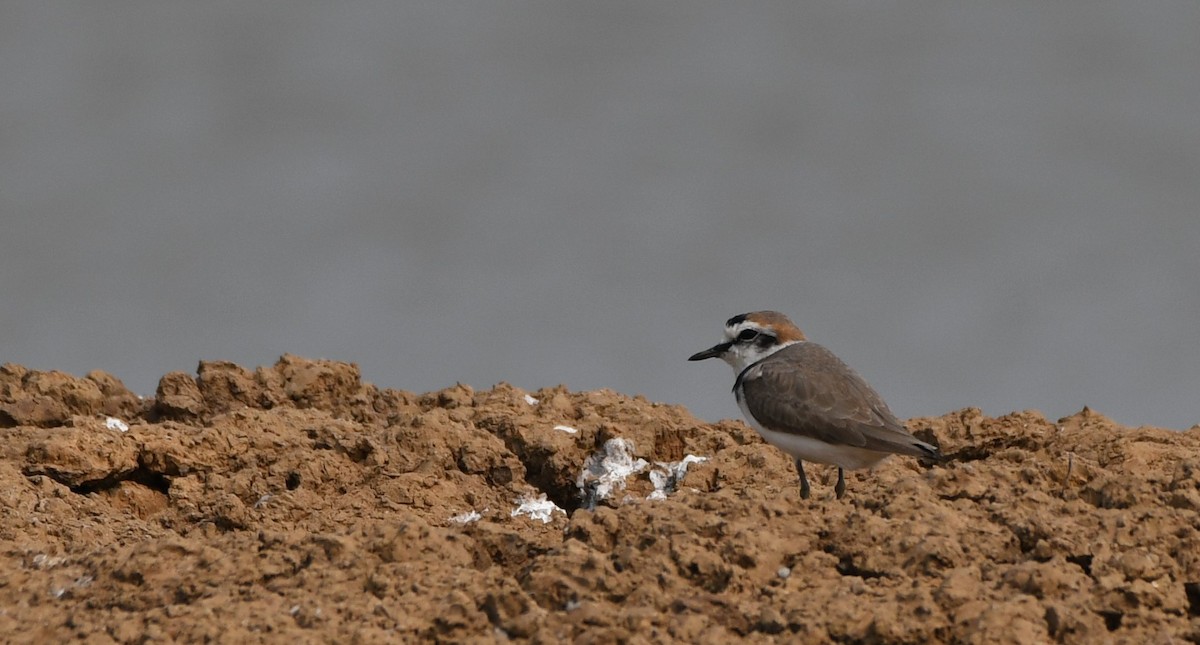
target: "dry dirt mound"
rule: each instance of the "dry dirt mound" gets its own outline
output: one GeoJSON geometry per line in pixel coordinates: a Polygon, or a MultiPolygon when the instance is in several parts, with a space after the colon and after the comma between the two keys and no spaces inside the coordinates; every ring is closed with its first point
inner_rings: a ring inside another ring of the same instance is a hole
{"type": "Polygon", "coordinates": [[[364,385],[354,365],[284,356],[276,365],[251,372],[229,363],[202,363],[197,374],[164,375],[154,400],[141,400],[110,375],[95,372],[84,378],[5,365],[0,374],[0,633],[17,642],[208,640],[223,642],[384,642],[530,639],[540,642],[776,641],[797,642],[1161,642],[1200,639],[1200,432],[1123,428],[1088,410],[1054,423],[1030,411],[991,419],[972,409],[908,422],[917,435],[939,444],[951,460],[939,466],[894,458],[873,472],[851,474],[846,500],[832,500],[831,470],[813,466],[814,498],[802,502],[791,463],[739,422],[702,423],[682,409],[608,391],[571,393],[560,387],[526,393],[504,384],[479,392],[465,386],[419,395],[364,385]],[[543,496],[545,520],[512,511],[543,496]]]}

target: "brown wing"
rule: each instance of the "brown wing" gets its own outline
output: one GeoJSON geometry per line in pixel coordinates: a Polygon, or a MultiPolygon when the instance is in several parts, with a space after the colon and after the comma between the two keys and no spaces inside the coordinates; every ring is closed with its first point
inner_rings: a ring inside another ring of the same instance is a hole
{"type": "Polygon", "coordinates": [[[761,425],[773,430],[812,437],[832,444],[853,446],[872,450],[916,456],[935,456],[936,448],[912,437],[875,391],[857,374],[826,348],[810,342],[802,342],[788,347],[746,369],[739,378],[747,405],[761,425]]]}

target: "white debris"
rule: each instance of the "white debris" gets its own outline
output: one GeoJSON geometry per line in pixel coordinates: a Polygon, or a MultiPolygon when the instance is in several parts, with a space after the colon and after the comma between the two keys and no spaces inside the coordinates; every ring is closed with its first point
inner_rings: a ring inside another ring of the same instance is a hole
{"type": "Polygon", "coordinates": [[[553,429],[572,434],[577,434],[579,431],[575,428],[569,426],[563,425],[556,425],[553,429]]]}
{"type": "Polygon", "coordinates": [[[32,565],[38,569],[46,569],[55,567],[62,563],[65,560],[61,557],[50,556],[46,554],[37,554],[32,559],[32,565]]]}
{"type": "Polygon", "coordinates": [[[592,509],[599,500],[607,499],[614,490],[625,490],[626,479],[645,470],[649,465],[647,461],[633,456],[634,447],[630,442],[620,437],[607,440],[601,449],[588,457],[576,482],[586,506],[592,509]]]}
{"type": "Polygon", "coordinates": [[[527,515],[534,520],[540,520],[544,523],[549,523],[552,518],[552,514],[556,511],[565,514],[567,513],[553,502],[546,499],[545,493],[535,496],[523,496],[516,501],[518,507],[511,511],[510,516],[515,517],[522,515],[527,515]]]}
{"type": "Polygon", "coordinates": [[[264,507],[272,498],[273,500],[273,495],[269,494],[265,494],[256,500],[257,501],[253,504],[253,508],[258,509],[264,507]]]}
{"type": "Polygon", "coordinates": [[[524,396],[525,401],[530,405],[537,405],[540,400],[526,393],[524,396]]]}
{"type": "Polygon", "coordinates": [[[480,513],[472,510],[450,517],[450,521],[464,525],[470,523],[479,521],[482,517],[480,513]]]}
{"type": "Polygon", "coordinates": [[[90,586],[94,580],[92,576],[83,575],[75,579],[70,587],[59,587],[51,589],[51,595],[56,599],[62,599],[71,591],[71,587],[78,588],[84,588],[90,586]]]}
{"type": "Polygon", "coordinates": [[[655,489],[646,499],[662,500],[667,498],[668,494],[675,491],[679,483],[686,474],[689,464],[706,462],[708,458],[688,454],[682,460],[675,462],[656,462],[656,466],[648,475],[655,489]]]}
{"type": "Polygon", "coordinates": [[[777,572],[777,576],[782,579],[787,579],[791,574],[791,568],[785,566],[781,566],[777,572]]]}
{"type": "Polygon", "coordinates": [[[123,421],[114,417],[107,417],[105,425],[108,430],[117,430],[121,432],[126,432],[129,430],[129,426],[123,421]]]}

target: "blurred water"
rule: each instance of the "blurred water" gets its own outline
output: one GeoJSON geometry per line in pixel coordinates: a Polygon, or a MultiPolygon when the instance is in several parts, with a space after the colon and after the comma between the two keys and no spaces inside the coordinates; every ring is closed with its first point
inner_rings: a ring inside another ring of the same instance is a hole
{"type": "Polygon", "coordinates": [[[377,385],[423,391],[451,384],[604,387],[686,405],[704,418],[737,416],[728,367],[684,361],[718,339],[727,316],[758,308],[779,308],[863,373],[903,417],[979,405],[990,414],[1035,407],[1053,418],[1089,406],[1124,423],[1184,428],[1200,422],[1200,6],[1193,3],[1009,3],[974,7],[939,3],[290,3],[19,2],[0,5],[0,360],[79,373],[104,368],[146,395],[166,370],[193,370],[199,358],[270,364],[282,352],[356,362],[377,385]]]}

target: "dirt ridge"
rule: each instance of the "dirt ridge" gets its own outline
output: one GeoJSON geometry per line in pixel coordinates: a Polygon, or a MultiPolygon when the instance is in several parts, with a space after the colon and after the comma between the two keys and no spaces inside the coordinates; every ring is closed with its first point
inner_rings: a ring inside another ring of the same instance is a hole
{"type": "Polygon", "coordinates": [[[939,465],[898,458],[850,477],[847,499],[834,501],[829,469],[813,467],[813,500],[800,500],[791,463],[738,421],[704,423],[678,407],[609,391],[572,392],[561,386],[527,392],[503,383],[481,391],[462,385],[422,394],[376,388],[351,364],[284,355],[276,364],[249,370],[227,361],[201,362],[195,374],[175,372],[163,376],[153,398],[142,399],[103,371],[77,376],[7,364],[0,368],[0,563],[0,630],[17,642],[182,640],[371,642],[531,640],[537,642],[655,642],[741,639],[754,642],[1200,642],[1200,432],[1123,427],[1088,409],[1052,423],[1033,410],[992,418],[973,408],[907,421],[910,428],[950,457],[939,465]],[[593,510],[584,509],[579,476],[589,456],[617,437],[629,442],[642,467],[593,510]],[[665,499],[652,500],[653,478],[689,455],[698,456],[665,499]],[[519,501],[543,498],[562,509],[543,521],[511,514],[519,501]]]}

